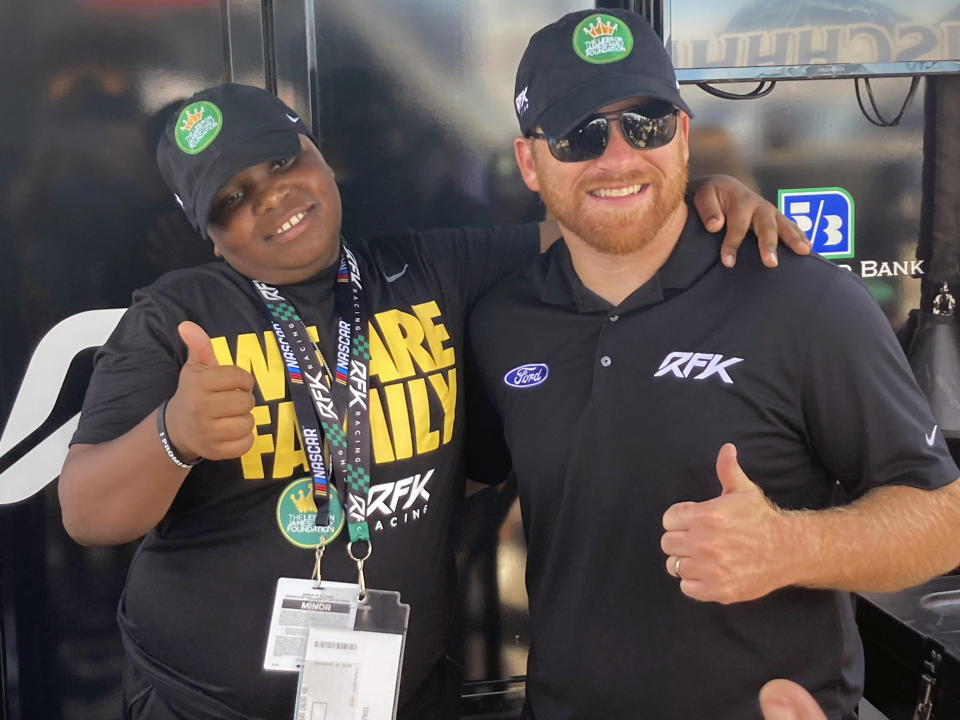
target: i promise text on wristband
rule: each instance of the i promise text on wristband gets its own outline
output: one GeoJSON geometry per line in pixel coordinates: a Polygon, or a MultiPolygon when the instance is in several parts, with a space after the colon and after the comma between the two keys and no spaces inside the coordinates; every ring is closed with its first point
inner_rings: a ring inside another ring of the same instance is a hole
{"type": "Polygon", "coordinates": [[[165,413],[169,398],[167,398],[161,404],[157,412],[157,428],[160,440],[164,450],[173,463],[182,468],[187,469],[191,468],[199,463],[203,458],[199,458],[193,462],[185,462],[177,453],[169,439],[165,423],[165,413]]]}

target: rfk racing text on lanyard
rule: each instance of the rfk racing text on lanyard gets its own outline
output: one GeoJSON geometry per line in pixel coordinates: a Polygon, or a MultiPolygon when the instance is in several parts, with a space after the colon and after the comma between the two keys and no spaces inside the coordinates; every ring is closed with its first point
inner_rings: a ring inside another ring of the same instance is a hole
{"type": "MultiPolygon", "coordinates": [[[[359,562],[368,557],[371,549],[365,507],[370,484],[370,428],[367,395],[368,365],[370,358],[367,334],[368,316],[358,264],[353,254],[341,240],[340,264],[335,287],[335,309],[337,317],[336,365],[333,374],[319,347],[310,340],[303,322],[294,308],[276,288],[255,280],[253,284],[267,308],[286,369],[303,445],[313,479],[313,493],[317,511],[316,524],[320,527],[329,523],[329,490],[323,452],[323,439],[326,439],[331,458],[331,471],[342,484],[345,495],[350,543],[365,541],[369,544],[365,558],[353,558],[359,562]],[[322,429],[322,436],[318,430],[317,419],[322,429]]],[[[319,560],[323,545],[318,550],[315,575],[319,576],[319,560]]]]}

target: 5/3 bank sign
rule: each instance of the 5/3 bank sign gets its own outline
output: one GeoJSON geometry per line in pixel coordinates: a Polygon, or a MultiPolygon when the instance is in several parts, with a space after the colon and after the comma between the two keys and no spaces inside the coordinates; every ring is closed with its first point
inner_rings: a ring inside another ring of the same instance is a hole
{"type": "Polygon", "coordinates": [[[855,256],[854,239],[854,202],[852,197],[846,190],[836,187],[781,190],[778,194],[778,203],[780,211],[795,222],[803,230],[813,246],[812,250],[824,257],[836,259],[851,258],[855,256]]]}

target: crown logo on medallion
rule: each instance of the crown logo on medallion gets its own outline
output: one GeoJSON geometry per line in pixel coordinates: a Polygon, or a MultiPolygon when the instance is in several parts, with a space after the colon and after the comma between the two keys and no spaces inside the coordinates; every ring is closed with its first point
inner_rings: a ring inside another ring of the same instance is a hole
{"type": "Polygon", "coordinates": [[[305,513],[316,512],[316,506],[312,495],[307,493],[301,489],[297,495],[291,493],[289,497],[293,502],[298,512],[305,513]]]}
{"type": "Polygon", "coordinates": [[[583,31],[595,39],[605,36],[609,36],[614,34],[618,26],[612,22],[604,23],[602,18],[598,17],[595,25],[590,25],[583,31]]]}
{"type": "Polygon", "coordinates": [[[193,112],[187,112],[187,116],[181,129],[182,131],[187,132],[193,128],[202,118],[203,114],[203,107],[199,107],[193,112]]]}

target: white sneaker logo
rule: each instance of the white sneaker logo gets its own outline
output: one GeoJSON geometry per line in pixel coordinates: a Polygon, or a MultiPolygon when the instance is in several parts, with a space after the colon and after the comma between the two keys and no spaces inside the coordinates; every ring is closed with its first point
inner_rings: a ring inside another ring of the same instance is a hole
{"type": "Polygon", "coordinates": [[[408,268],[406,263],[403,268],[398,272],[392,275],[384,274],[384,277],[388,283],[392,283],[401,277],[405,274],[408,268]]]}
{"type": "Polygon", "coordinates": [[[925,439],[928,446],[933,446],[935,441],[936,432],[938,428],[938,425],[935,425],[929,434],[925,435],[925,439]]]}
{"type": "Polygon", "coordinates": [[[735,383],[727,371],[730,367],[743,361],[743,358],[733,357],[724,360],[724,355],[718,354],[693,352],[673,351],[666,356],[655,373],[653,377],[660,377],[669,373],[680,378],[689,378],[692,373],[699,368],[704,369],[694,376],[693,380],[702,380],[716,374],[726,385],[735,383]]]}

